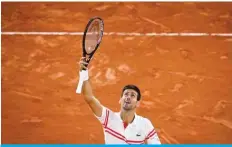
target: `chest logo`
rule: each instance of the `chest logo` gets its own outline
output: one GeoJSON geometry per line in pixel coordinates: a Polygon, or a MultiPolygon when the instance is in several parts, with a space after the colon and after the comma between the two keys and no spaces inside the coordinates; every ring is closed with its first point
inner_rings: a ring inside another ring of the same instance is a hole
{"type": "Polygon", "coordinates": [[[141,134],[137,133],[136,135],[137,137],[141,136],[141,134]]]}

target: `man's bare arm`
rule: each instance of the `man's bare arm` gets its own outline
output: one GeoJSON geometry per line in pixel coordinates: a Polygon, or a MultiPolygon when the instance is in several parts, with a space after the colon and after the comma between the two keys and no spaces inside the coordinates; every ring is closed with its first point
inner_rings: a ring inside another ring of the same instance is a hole
{"type": "Polygon", "coordinates": [[[92,91],[91,85],[89,81],[86,81],[83,83],[82,92],[84,96],[85,100],[90,107],[94,114],[99,117],[102,115],[103,106],[101,104],[98,99],[95,98],[92,91]]]}
{"type": "MultiPolygon", "coordinates": [[[[82,93],[84,96],[84,98],[87,103],[90,107],[94,114],[99,117],[103,115],[102,114],[103,107],[99,101],[99,100],[94,97],[91,85],[89,80],[86,81],[85,80],[82,86],[82,93]]],[[[81,61],[79,62],[80,66],[80,70],[84,69],[88,70],[87,69],[85,65],[89,64],[85,62],[85,58],[81,58],[81,61]]]]}

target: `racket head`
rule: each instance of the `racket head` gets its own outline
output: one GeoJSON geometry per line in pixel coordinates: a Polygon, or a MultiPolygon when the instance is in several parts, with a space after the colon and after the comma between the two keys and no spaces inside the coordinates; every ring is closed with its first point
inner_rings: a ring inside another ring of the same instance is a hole
{"type": "Polygon", "coordinates": [[[90,19],[86,26],[83,37],[82,43],[83,53],[83,57],[86,57],[86,62],[88,62],[89,63],[94,53],[95,53],[99,46],[102,40],[104,29],[104,24],[103,20],[99,17],[94,17],[90,19]]]}

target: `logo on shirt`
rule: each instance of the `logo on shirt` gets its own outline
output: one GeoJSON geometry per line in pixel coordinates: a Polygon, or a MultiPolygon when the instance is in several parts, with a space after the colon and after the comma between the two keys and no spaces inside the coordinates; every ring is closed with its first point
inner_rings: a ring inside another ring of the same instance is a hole
{"type": "Polygon", "coordinates": [[[141,134],[137,133],[136,135],[137,137],[141,136],[141,134]]]}

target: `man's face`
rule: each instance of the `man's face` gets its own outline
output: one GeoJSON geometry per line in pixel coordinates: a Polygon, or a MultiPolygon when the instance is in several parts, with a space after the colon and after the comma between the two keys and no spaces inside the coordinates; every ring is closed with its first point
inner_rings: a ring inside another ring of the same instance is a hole
{"type": "Polygon", "coordinates": [[[123,93],[123,94],[120,101],[121,105],[121,108],[127,111],[133,110],[137,107],[139,102],[137,100],[138,93],[134,90],[132,89],[126,89],[123,93]]]}

